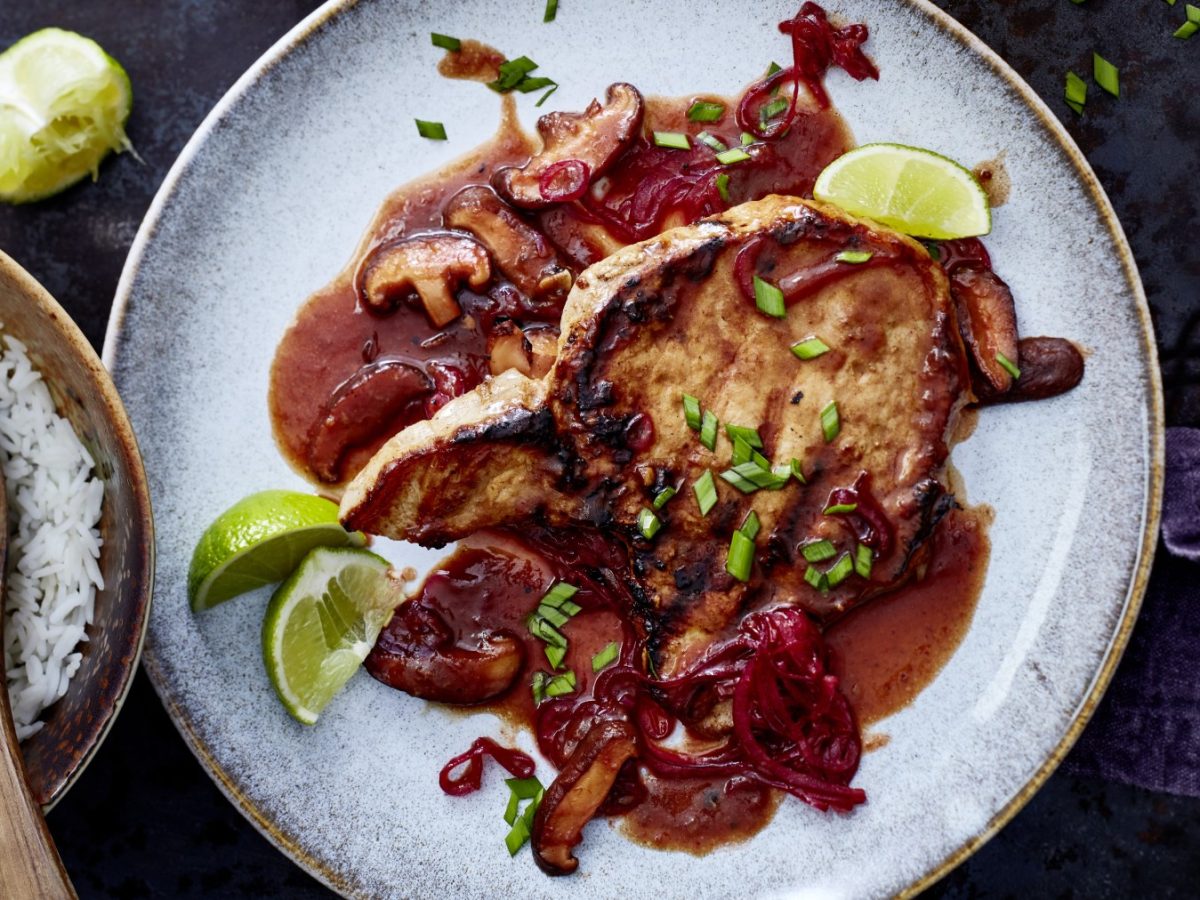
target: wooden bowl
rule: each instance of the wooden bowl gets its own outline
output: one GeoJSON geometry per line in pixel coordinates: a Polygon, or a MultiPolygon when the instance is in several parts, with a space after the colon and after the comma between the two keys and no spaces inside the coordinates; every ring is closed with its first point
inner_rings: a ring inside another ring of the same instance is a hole
{"type": "Polygon", "coordinates": [[[22,744],[28,782],[34,799],[47,809],[60,799],[94,755],[109,730],[128,692],[140,655],[150,606],[154,565],[154,542],[151,506],[141,456],[124,407],[104,366],[82,333],[59,304],[12,259],[0,251],[0,319],[4,333],[24,342],[30,359],[41,372],[61,415],[68,419],[95,461],[95,473],[104,481],[104,498],[100,529],[103,542],[100,559],[105,588],[97,593],[93,623],[86,629],[90,640],[79,647],[84,658],[64,697],[43,713],[44,727],[22,744]]]}

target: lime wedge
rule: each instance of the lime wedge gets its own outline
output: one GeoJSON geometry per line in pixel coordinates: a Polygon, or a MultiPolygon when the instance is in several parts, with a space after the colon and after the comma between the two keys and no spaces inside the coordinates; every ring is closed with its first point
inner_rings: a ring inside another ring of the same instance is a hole
{"type": "Polygon", "coordinates": [[[927,150],[894,144],[869,144],[850,151],[828,165],[816,180],[813,193],[817,200],[835,205],[852,214],[869,218],[914,237],[944,240],[984,235],[991,231],[991,213],[987,195],[972,173],[952,160],[927,150]]]}
{"type": "Polygon", "coordinates": [[[363,546],[366,538],[360,533],[346,531],[338,522],[338,506],[329,500],[294,491],[269,490],[247,496],[219,516],[202,535],[194,551],[188,574],[189,601],[193,611],[204,610],[248,591],[281,581],[291,574],[308,552],[318,546],[363,546]]]}
{"type": "Polygon", "coordinates": [[[0,54],[0,201],[17,203],[31,201],[54,195],[89,174],[97,178],[99,163],[110,152],[132,149],[123,129],[132,105],[131,83],[124,69],[95,42],[76,33],[48,27],[27,36],[0,54]]]}
{"type": "Polygon", "coordinates": [[[263,623],[263,651],[266,668],[275,690],[290,714],[302,724],[313,725],[324,708],[360,666],[396,607],[403,599],[402,589],[388,577],[389,563],[369,551],[355,548],[319,548],[310,552],[291,576],[274,592],[263,623]]]}

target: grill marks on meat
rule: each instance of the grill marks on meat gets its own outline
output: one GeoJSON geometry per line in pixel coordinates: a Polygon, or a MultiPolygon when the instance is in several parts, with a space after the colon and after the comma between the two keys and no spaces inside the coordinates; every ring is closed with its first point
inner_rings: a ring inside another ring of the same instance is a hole
{"type": "Polygon", "coordinates": [[[966,359],[944,273],[917,242],[812,202],[771,196],[622,250],[581,274],[564,310],[558,360],[546,378],[537,382],[511,372],[449,403],[431,421],[410,427],[391,440],[351,484],[341,508],[347,526],[428,544],[440,544],[485,526],[536,518],[551,525],[586,522],[622,533],[632,551],[629,578],[648,603],[647,637],[661,672],[678,671],[752,608],[783,602],[798,605],[825,622],[906,578],[912,559],[949,502],[944,477],[948,434],[969,387],[966,359]],[[801,459],[810,484],[744,495],[718,478],[719,502],[707,517],[700,516],[691,485],[707,468],[716,476],[730,465],[731,443],[721,434],[715,452],[705,449],[683,419],[681,393],[694,394],[725,423],[757,427],[773,463],[801,459]],[[871,498],[892,526],[894,546],[876,561],[870,581],[854,576],[824,595],[806,584],[799,546],[809,539],[830,538],[840,551],[855,549],[851,524],[822,514],[829,492],[852,487],[864,471],[870,473],[871,498]],[[819,284],[797,296],[784,320],[761,315],[739,287],[738,253],[754,241],[765,242],[753,274],[821,272],[819,284]],[[731,534],[752,508],[763,522],[751,581],[742,585],[723,570],[731,534]],[[681,490],[658,514],[665,525],[651,542],[637,535],[637,514],[666,482],[681,490]],[[818,412],[830,399],[837,401],[843,426],[836,441],[825,443],[818,412]],[[877,263],[828,272],[838,251],[850,247],[872,251],[877,263]],[[833,349],[815,360],[797,361],[788,347],[816,335],[833,349]]]}

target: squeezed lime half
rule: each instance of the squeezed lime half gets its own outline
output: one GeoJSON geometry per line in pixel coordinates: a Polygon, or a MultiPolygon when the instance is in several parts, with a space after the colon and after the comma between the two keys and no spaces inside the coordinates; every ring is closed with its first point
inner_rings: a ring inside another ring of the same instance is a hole
{"type": "Polygon", "coordinates": [[[369,551],[356,548],[317,548],[309,553],[294,572],[275,592],[267,609],[262,632],[264,662],[272,684],[288,712],[302,724],[313,725],[325,707],[362,664],[394,609],[404,599],[402,588],[388,576],[389,563],[369,551]]]}
{"type": "Polygon", "coordinates": [[[29,202],[54,195],[90,174],[95,179],[102,159],[110,152],[132,150],[124,129],[132,104],[132,88],[126,71],[94,41],[76,33],[55,28],[47,28],[30,34],[0,54],[0,200],[13,203],[29,202]]]}
{"type": "Polygon", "coordinates": [[[205,531],[194,550],[188,574],[188,596],[193,611],[204,610],[248,591],[285,580],[310,550],[320,546],[362,546],[366,539],[360,532],[347,532],[338,522],[338,506],[327,499],[289,490],[267,490],[247,496],[221,514],[205,531]]]}
{"type": "Polygon", "coordinates": [[[991,229],[991,211],[987,194],[971,172],[952,160],[928,150],[895,144],[865,144],[831,162],[818,177],[813,192],[817,200],[835,205],[852,214],[872,219],[910,236],[939,240],[959,239],[987,234],[991,229]]]}

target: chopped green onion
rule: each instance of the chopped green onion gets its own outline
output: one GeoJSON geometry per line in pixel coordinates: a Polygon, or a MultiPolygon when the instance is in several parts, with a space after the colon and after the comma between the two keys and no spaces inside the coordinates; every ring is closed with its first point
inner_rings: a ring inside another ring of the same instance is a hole
{"type": "Polygon", "coordinates": [[[556,16],[558,5],[558,0],[547,0],[543,21],[545,23],[550,23],[554,21],[556,16]]]}
{"type": "Polygon", "coordinates": [[[840,432],[840,417],[836,401],[831,401],[820,411],[820,419],[825,442],[829,443],[836,439],[840,432]]]}
{"type": "Polygon", "coordinates": [[[1200,25],[1200,7],[1190,4],[1186,4],[1186,13],[1188,22],[1195,24],[1200,25]]]}
{"type": "Polygon", "coordinates": [[[686,134],[678,132],[653,131],[653,139],[655,146],[672,149],[687,150],[691,148],[690,140],[686,134]]]}
{"type": "Polygon", "coordinates": [[[506,60],[500,64],[498,71],[500,76],[494,81],[488,83],[488,87],[499,93],[505,93],[514,89],[527,77],[528,73],[538,68],[538,65],[526,56],[522,56],[512,60],[506,60]]]}
{"type": "Polygon", "coordinates": [[[835,504],[825,508],[822,514],[829,516],[852,513],[856,511],[857,507],[857,503],[849,503],[847,504],[835,504]]]}
{"type": "Polygon", "coordinates": [[[1096,82],[1100,87],[1115,97],[1120,97],[1119,82],[1119,70],[1097,53],[1093,53],[1093,75],[1096,82]]]}
{"type": "Polygon", "coordinates": [[[706,470],[701,477],[694,482],[693,488],[702,517],[707,515],[716,503],[718,498],[715,482],[711,471],[706,470]]]}
{"type": "MultiPolygon", "coordinates": [[[[768,485],[767,489],[772,490],[778,490],[783,488],[786,484],[791,474],[790,466],[785,464],[770,468],[770,472],[776,477],[776,481],[773,485],[768,485]]],[[[759,457],[753,461],[758,461],[759,457]]]]}
{"type": "Polygon", "coordinates": [[[744,426],[730,424],[726,424],[725,429],[727,436],[732,440],[741,437],[751,447],[758,449],[762,449],[764,445],[757,429],[744,426]]]}
{"type": "Polygon", "coordinates": [[[531,682],[531,688],[535,706],[540,704],[545,698],[545,684],[547,676],[544,672],[538,671],[533,674],[531,682]]]}
{"type": "Polygon", "coordinates": [[[662,522],[650,508],[644,507],[639,511],[637,522],[638,529],[644,538],[651,539],[658,533],[662,526],[662,522]]]}
{"type": "Polygon", "coordinates": [[[754,510],[750,510],[742,524],[739,530],[751,541],[755,540],[761,528],[761,523],[759,518],[754,510]]]}
{"type": "Polygon", "coordinates": [[[557,669],[561,667],[567,653],[567,648],[548,645],[544,647],[544,653],[552,668],[557,669]]]}
{"type": "Polygon", "coordinates": [[[740,136],[740,141],[742,146],[749,146],[755,142],[755,137],[748,132],[742,132],[740,136]]]}
{"type": "Polygon", "coordinates": [[[727,572],[737,580],[744,582],[749,580],[753,560],[754,542],[740,530],[733,533],[725,567],[727,572]]]}
{"type": "Polygon", "coordinates": [[[519,82],[515,89],[521,93],[529,93],[547,86],[556,86],[556,82],[549,78],[545,77],[529,78],[528,77],[519,82]]]}
{"type": "Polygon", "coordinates": [[[1189,39],[1198,31],[1200,31],[1200,23],[1189,20],[1179,27],[1173,34],[1175,38],[1184,40],[1189,39]]]}
{"type": "Polygon", "coordinates": [[[560,628],[570,620],[571,616],[560,610],[551,606],[539,606],[537,613],[540,617],[554,626],[560,628]]]}
{"type": "Polygon", "coordinates": [[[569,600],[578,593],[579,588],[566,582],[556,581],[552,586],[540,600],[539,604],[557,608],[561,606],[563,602],[569,600]]]}
{"type": "Polygon", "coordinates": [[[700,432],[700,443],[711,451],[715,450],[718,424],[719,424],[717,417],[712,411],[706,410],[703,415],[700,432]]]}
{"type": "Polygon", "coordinates": [[[689,428],[694,431],[700,430],[701,426],[701,411],[699,399],[689,394],[683,393],[683,405],[686,423],[689,428]]]}
{"type": "Polygon", "coordinates": [[[805,560],[810,563],[815,563],[824,561],[833,558],[837,552],[832,542],[826,539],[822,539],[814,542],[810,542],[801,546],[801,552],[805,560]]]}
{"type": "Polygon", "coordinates": [[[461,50],[461,41],[457,38],[450,36],[437,33],[431,33],[431,45],[453,52],[461,50]]]}
{"type": "Polygon", "coordinates": [[[1072,71],[1068,71],[1066,77],[1066,85],[1065,94],[1067,103],[1077,114],[1081,114],[1087,97],[1087,85],[1085,81],[1072,71]]]}
{"type": "Polygon", "coordinates": [[[782,67],[776,62],[772,61],[767,69],[764,77],[769,77],[774,74],[782,70],[782,67]]]}
{"type": "Polygon", "coordinates": [[[782,486],[786,481],[786,477],[782,477],[774,472],[763,468],[756,463],[752,461],[737,465],[721,473],[720,477],[744,493],[750,493],[761,488],[776,489],[782,486]]]}
{"type": "Polygon", "coordinates": [[[734,448],[731,461],[734,466],[748,462],[752,462],[764,469],[770,469],[770,463],[762,454],[752,448],[743,437],[739,436],[733,440],[734,448]]]}
{"type": "Polygon", "coordinates": [[[593,656],[592,661],[592,668],[594,673],[599,672],[606,667],[614,662],[619,658],[620,650],[620,644],[617,642],[610,642],[598,653],[593,656]]]}
{"type": "Polygon", "coordinates": [[[716,157],[719,162],[725,165],[729,165],[750,159],[750,155],[741,148],[736,147],[717,153],[716,157]]]}
{"type": "Polygon", "coordinates": [[[783,291],[756,275],[753,278],[753,287],[756,305],[759,310],[765,314],[777,318],[782,318],[786,316],[786,308],[783,291]]]}
{"type": "Polygon", "coordinates": [[[779,98],[764,105],[760,110],[760,119],[764,124],[769,121],[777,117],[785,111],[786,111],[789,105],[789,101],[783,98],[779,98]]]}
{"type": "Polygon", "coordinates": [[[556,83],[535,103],[535,107],[541,107],[548,98],[557,90],[558,84],[556,83]]]}
{"type": "Polygon", "coordinates": [[[863,251],[845,250],[838,253],[835,257],[835,261],[850,264],[861,264],[867,262],[873,257],[873,253],[869,251],[863,251]]]}
{"type": "Polygon", "coordinates": [[[531,834],[529,827],[525,823],[523,818],[516,821],[509,833],[505,838],[505,844],[511,856],[515,856],[530,838],[531,834]]]}
{"type": "Polygon", "coordinates": [[[798,358],[802,360],[809,360],[814,359],[828,352],[831,348],[818,337],[813,336],[790,346],[791,352],[798,358]]]}
{"type": "Polygon", "coordinates": [[[433,140],[446,140],[447,136],[444,125],[438,122],[415,119],[418,132],[421,137],[433,140]]]}
{"type": "Polygon", "coordinates": [[[534,799],[544,790],[542,785],[536,777],[531,777],[522,779],[516,778],[505,779],[505,783],[509,788],[513,796],[520,800],[530,800],[534,799]]]}
{"type": "Polygon", "coordinates": [[[798,459],[792,458],[789,465],[791,477],[793,477],[802,484],[807,484],[807,481],[803,472],[802,462],[798,459]]]}
{"type": "Polygon", "coordinates": [[[725,152],[728,148],[722,141],[707,131],[702,131],[695,136],[697,140],[717,153],[725,152]]]}
{"type": "Polygon", "coordinates": [[[870,578],[873,565],[873,552],[870,547],[864,544],[860,544],[856,547],[854,565],[855,572],[861,577],[865,579],[870,578]]]}
{"type": "Polygon", "coordinates": [[[725,112],[725,106],[720,103],[696,100],[688,110],[687,116],[690,121],[701,122],[714,122],[719,120],[725,112]]]}
{"type": "Polygon", "coordinates": [[[569,671],[563,674],[556,675],[547,681],[545,692],[547,697],[552,698],[571,693],[575,690],[576,684],[576,678],[573,671],[569,671]]]}
{"type": "Polygon", "coordinates": [[[830,587],[835,587],[847,578],[854,570],[854,563],[849,553],[843,553],[834,565],[829,570],[826,575],[830,587]]]}
{"type": "Polygon", "coordinates": [[[827,576],[812,565],[808,565],[804,577],[805,581],[814,588],[824,593],[828,590],[829,584],[827,576]]]}
{"type": "Polygon", "coordinates": [[[519,799],[515,793],[510,791],[509,800],[505,810],[504,817],[505,822],[511,826],[515,824],[519,814],[519,799]]]}
{"type": "Polygon", "coordinates": [[[568,645],[566,638],[554,626],[536,613],[528,621],[528,628],[531,634],[550,645],[564,648],[568,645]]]}
{"type": "Polygon", "coordinates": [[[733,203],[728,190],[729,176],[727,173],[719,173],[716,177],[715,181],[719,196],[726,203],[733,203]]]}
{"type": "Polygon", "coordinates": [[[996,352],[996,361],[1015,379],[1019,379],[1021,374],[1020,369],[1001,352],[996,352]]]}
{"type": "Polygon", "coordinates": [[[677,488],[668,486],[661,491],[654,497],[652,506],[656,509],[660,509],[677,494],[677,488]]]}

